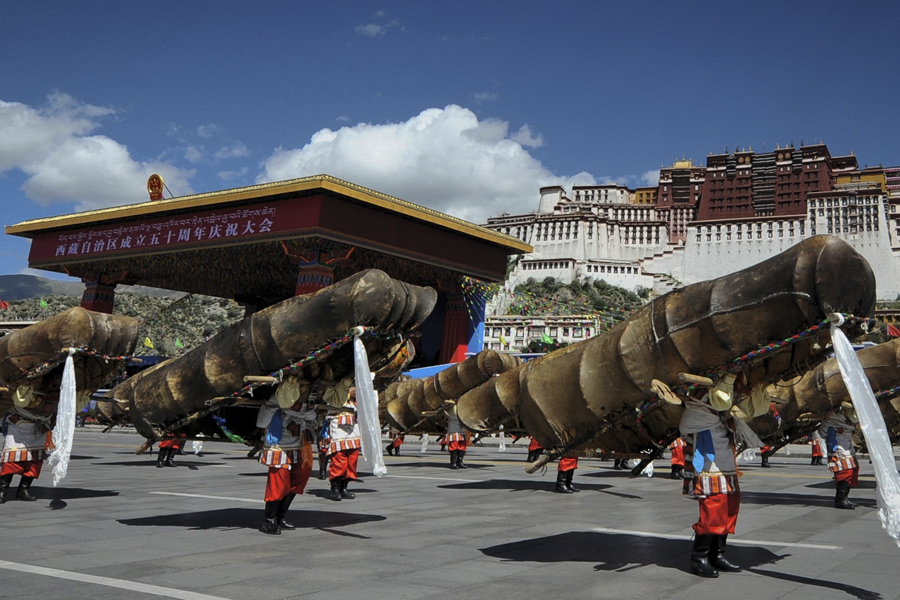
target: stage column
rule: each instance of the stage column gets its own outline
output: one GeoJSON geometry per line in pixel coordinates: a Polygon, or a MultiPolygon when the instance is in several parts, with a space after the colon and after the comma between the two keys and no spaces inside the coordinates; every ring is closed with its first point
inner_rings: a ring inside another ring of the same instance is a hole
{"type": "Polygon", "coordinates": [[[315,257],[309,261],[301,262],[298,268],[298,276],[295,291],[295,296],[309,294],[324,288],[330,286],[334,283],[334,272],[333,267],[324,264],[320,264],[321,254],[317,251],[315,257]]]}
{"type": "Polygon", "coordinates": [[[459,362],[466,359],[466,353],[469,349],[469,318],[463,293],[448,293],[445,307],[441,349],[439,362],[443,364],[459,362]]]}
{"type": "Polygon", "coordinates": [[[468,328],[468,352],[475,354],[484,350],[484,343],[486,304],[486,299],[481,295],[469,297],[469,313],[470,320],[468,328]]]}
{"type": "Polygon", "coordinates": [[[91,311],[109,314],[113,313],[115,297],[115,289],[117,282],[104,275],[100,275],[82,279],[86,286],[82,298],[80,306],[91,311]]]}

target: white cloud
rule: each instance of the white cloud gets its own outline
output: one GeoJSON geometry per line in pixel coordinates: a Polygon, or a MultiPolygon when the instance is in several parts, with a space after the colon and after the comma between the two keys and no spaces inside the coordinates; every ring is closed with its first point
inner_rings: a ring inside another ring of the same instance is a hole
{"type": "Polygon", "coordinates": [[[237,142],[227,146],[223,146],[219,150],[215,152],[214,157],[219,160],[233,158],[243,158],[250,155],[249,149],[243,143],[237,142]]]}
{"type": "Polygon", "coordinates": [[[655,169],[646,171],[642,174],[641,179],[643,186],[653,186],[658,185],[659,181],[659,169],[655,169]]]}
{"type": "Polygon", "coordinates": [[[497,100],[499,96],[497,93],[485,92],[480,92],[473,94],[474,100],[478,103],[491,102],[497,100]]]}
{"type": "Polygon", "coordinates": [[[194,172],[159,161],[143,162],[134,160],[125,146],[105,136],[90,134],[100,127],[100,118],[115,115],[115,110],[81,103],[63,93],[49,96],[47,107],[36,109],[20,103],[0,101],[0,173],[15,169],[21,170],[27,177],[22,187],[28,197],[43,206],[74,203],[77,211],[119,205],[147,200],[146,179],[154,172],[162,175],[172,193],[179,195],[192,192],[189,181],[194,172]]]}
{"type": "Polygon", "coordinates": [[[380,35],[383,35],[387,32],[383,26],[372,23],[370,24],[362,25],[355,27],[355,31],[360,34],[369,37],[376,37],[380,35]]]}
{"type": "Polygon", "coordinates": [[[534,136],[531,131],[530,127],[526,123],[510,138],[522,145],[535,148],[541,147],[544,143],[541,135],[534,136]]]}
{"type": "Polygon", "coordinates": [[[223,182],[228,183],[240,177],[246,176],[249,171],[249,167],[244,167],[238,170],[232,170],[220,171],[217,175],[223,182]]]}
{"type": "Polygon", "coordinates": [[[209,123],[198,126],[196,132],[199,137],[205,139],[210,139],[214,137],[219,137],[223,135],[223,128],[217,124],[209,123]]]}
{"type": "Polygon", "coordinates": [[[199,162],[203,160],[205,155],[205,152],[203,148],[192,145],[189,145],[185,148],[184,153],[185,159],[190,162],[195,163],[199,162]]]}
{"type": "Polygon", "coordinates": [[[225,160],[246,158],[252,153],[244,143],[230,137],[225,127],[216,123],[207,123],[194,127],[188,127],[175,123],[171,123],[167,126],[166,135],[174,140],[175,146],[167,150],[159,156],[172,156],[184,159],[193,164],[208,165],[214,165],[225,160]]]}
{"type": "MultiPolygon", "coordinates": [[[[258,183],[322,174],[327,174],[477,223],[483,223],[491,216],[531,212],[537,209],[540,187],[550,185],[592,185],[595,179],[588,173],[580,173],[572,177],[557,176],[546,169],[517,141],[508,136],[508,123],[494,119],[479,120],[471,110],[455,105],[450,105],[442,109],[428,109],[404,122],[376,125],[363,123],[334,130],[323,129],[315,133],[304,147],[293,149],[277,149],[263,164],[263,171],[257,178],[258,183]]],[[[533,142],[538,139],[526,127],[515,134],[533,142]]]]}
{"type": "MultiPolygon", "coordinates": [[[[383,23],[377,23],[375,22],[356,26],[355,31],[360,34],[367,37],[376,37],[384,35],[391,29],[397,29],[401,31],[405,31],[405,27],[396,19],[383,23]]],[[[385,19],[388,14],[383,11],[377,11],[374,16],[377,21],[381,21],[385,19]]]]}

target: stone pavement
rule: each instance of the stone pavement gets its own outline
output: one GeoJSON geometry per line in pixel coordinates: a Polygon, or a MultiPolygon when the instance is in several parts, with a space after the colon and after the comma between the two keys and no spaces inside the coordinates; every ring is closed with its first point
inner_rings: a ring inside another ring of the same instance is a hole
{"type": "Polygon", "coordinates": [[[850,496],[861,506],[852,512],[833,509],[834,489],[826,466],[811,466],[802,446],[772,457],[769,470],[746,464],[738,533],[730,538],[728,557],[746,570],[707,581],[687,572],[692,524],[697,519],[697,503],[680,496],[680,482],[668,479],[668,461],[655,461],[655,476],[634,478],[597,459],[581,459],[574,481],[583,491],[570,495],[554,494],[555,468],[529,476],[524,472],[525,440],[500,453],[494,446],[476,447],[466,455],[468,470],[449,470],[447,456],[433,443],[423,455],[414,436],[408,437],[399,457],[385,457],[389,475],[380,479],[367,474],[352,486],[356,500],[329,501],[327,482],[312,478],[305,495],[296,499],[288,516],[299,528],[274,537],[256,531],[262,519],[265,468],[246,456],[246,448],[219,442],[204,442],[204,456],[180,455],[177,468],[156,469],[154,456],[133,454],[141,439],[132,434],[78,428],[68,476],[54,489],[49,467],[32,488],[38,502],[10,501],[1,506],[0,598],[37,599],[76,598],[141,600],[161,597],[200,600],[491,598],[537,599],[580,598],[719,600],[723,598],[818,600],[853,598],[895,600],[900,598],[900,548],[879,526],[871,465],[862,460],[862,483],[850,496]]]}

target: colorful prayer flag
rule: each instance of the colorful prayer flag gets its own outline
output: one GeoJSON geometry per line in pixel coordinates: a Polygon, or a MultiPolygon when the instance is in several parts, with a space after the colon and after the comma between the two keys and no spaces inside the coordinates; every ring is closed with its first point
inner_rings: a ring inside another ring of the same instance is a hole
{"type": "Polygon", "coordinates": [[[9,308],[9,303],[3,300],[0,300],[0,309],[5,310],[9,308]]]}
{"type": "Polygon", "coordinates": [[[145,346],[152,349],[154,348],[154,346],[149,337],[145,337],[143,344],[145,346]]]}
{"type": "Polygon", "coordinates": [[[508,346],[508,344],[506,340],[502,334],[500,334],[499,339],[501,344],[507,346],[508,346]]]}
{"type": "Polygon", "coordinates": [[[184,346],[180,339],[176,338],[175,343],[175,347],[180,348],[184,348],[184,346]]]}
{"type": "Polygon", "coordinates": [[[893,338],[900,337],[900,329],[899,329],[895,326],[891,324],[887,324],[887,331],[889,336],[893,338]]]}
{"type": "Polygon", "coordinates": [[[46,299],[41,298],[40,301],[40,307],[42,308],[46,308],[48,307],[48,303],[44,300],[46,299]]]}
{"type": "Polygon", "coordinates": [[[545,344],[553,344],[555,343],[553,339],[545,333],[541,333],[541,342],[545,344]]]}

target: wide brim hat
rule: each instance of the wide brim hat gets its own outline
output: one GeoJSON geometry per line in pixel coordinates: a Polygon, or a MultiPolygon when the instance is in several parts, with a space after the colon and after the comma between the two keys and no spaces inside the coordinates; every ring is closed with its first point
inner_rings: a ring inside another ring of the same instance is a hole
{"type": "Polygon", "coordinates": [[[16,388],[13,394],[13,399],[14,405],[20,408],[27,408],[34,400],[33,390],[31,386],[24,385],[16,388]]]}
{"type": "Polygon", "coordinates": [[[841,402],[841,411],[848,419],[854,423],[859,423],[859,418],[856,410],[852,403],[847,401],[841,402]]]}
{"type": "Polygon", "coordinates": [[[276,388],[275,395],[276,400],[280,408],[285,409],[291,408],[300,398],[305,389],[309,387],[309,383],[297,377],[288,377],[276,388]]]}

